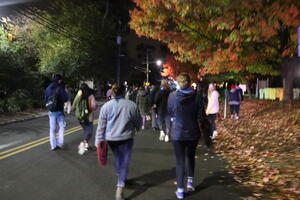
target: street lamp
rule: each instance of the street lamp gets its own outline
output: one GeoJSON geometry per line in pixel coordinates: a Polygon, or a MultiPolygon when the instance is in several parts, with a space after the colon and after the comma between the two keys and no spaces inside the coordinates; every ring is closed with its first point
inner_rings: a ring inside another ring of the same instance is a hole
{"type": "MultiPolygon", "coordinates": [[[[161,60],[157,60],[155,61],[149,62],[149,57],[148,48],[147,48],[146,63],[146,83],[149,84],[149,64],[157,63],[155,64],[159,66],[163,63],[162,62],[161,60]]],[[[144,62],[143,64],[145,64],[144,62]]]]}

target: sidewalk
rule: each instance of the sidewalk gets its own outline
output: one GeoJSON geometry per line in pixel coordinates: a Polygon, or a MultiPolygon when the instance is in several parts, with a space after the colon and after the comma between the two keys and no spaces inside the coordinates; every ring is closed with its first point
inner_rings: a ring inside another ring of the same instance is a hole
{"type": "MultiPolygon", "coordinates": [[[[43,108],[36,108],[38,109],[33,109],[20,112],[1,113],[0,114],[0,126],[2,126],[4,125],[18,122],[23,121],[34,119],[42,117],[46,117],[48,114],[48,110],[43,108]]],[[[104,104],[106,102],[102,101],[97,101],[97,105],[98,107],[104,104]]]]}
{"type": "Polygon", "coordinates": [[[47,116],[48,112],[46,109],[33,109],[31,110],[30,110],[19,112],[1,113],[0,116],[0,126],[4,125],[18,122],[23,121],[39,118],[39,117],[43,117],[47,116]]]}

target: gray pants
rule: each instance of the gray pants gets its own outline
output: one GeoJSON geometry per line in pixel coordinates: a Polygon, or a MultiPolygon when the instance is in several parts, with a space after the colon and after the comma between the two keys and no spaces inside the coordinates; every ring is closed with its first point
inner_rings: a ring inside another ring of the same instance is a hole
{"type": "Polygon", "coordinates": [[[154,109],[151,109],[151,114],[152,124],[152,128],[158,128],[158,120],[157,122],[158,118],[157,120],[157,115],[154,109]]]}

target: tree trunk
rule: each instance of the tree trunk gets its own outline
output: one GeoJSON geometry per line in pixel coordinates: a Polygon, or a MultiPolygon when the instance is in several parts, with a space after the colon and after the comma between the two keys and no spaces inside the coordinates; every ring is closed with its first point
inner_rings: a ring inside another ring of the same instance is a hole
{"type": "Polygon", "coordinates": [[[252,93],[250,87],[249,83],[250,85],[250,81],[247,79],[245,79],[246,84],[246,88],[248,92],[249,98],[250,99],[252,99],[252,93]]]}
{"type": "Polygon", "coordinates": [[[287,58],[283,63],[282,67],[282,71],[284,86],[283,85],[284,92],[283,103],[293,103],[293,88],[294,76],[296,67],[299,63],[299,58],[294,57],[292,58],[287,58]]]}

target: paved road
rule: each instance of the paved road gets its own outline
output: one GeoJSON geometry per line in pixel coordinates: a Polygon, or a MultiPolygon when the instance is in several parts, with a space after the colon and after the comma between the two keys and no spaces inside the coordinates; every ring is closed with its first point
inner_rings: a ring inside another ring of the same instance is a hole
{"type": "MultiPolygon", "coordinates": [[[[77,155],[77,146],[82,138],[82,131],[78,127],[78,122],[71,115],[67,119],[67,129],[65,139],[66,148],[64,150],[50,151],[50,146],[47,139],[48,135],[48,117],[7,125],[0,127],[0,200],[113,200],[114,198],[116,179],[111,152],[109,154],[109,158],[108,165],[104,167],[97,164],[96,151],[89,152],[83,156],[77,155]]],[[[128,188],[125,193],[126,199],[147,200],[171,200],[176,199],[174,193],[175,189],[174,182],[174,166],[175,162],[172,144],[158,141],[158,133],[151,130],[146,130],[139,133],[135,139],[134,150],[128,180],[128,188]]],[[[221,159],[212,152],[203,147],[199,146],[197,155],[195,181],[196,185],[196,192],[188,195],[185,199],[196,200],[236,200],[251,193],[246,189],[234,182],[232,176],[227,173],[224,168],[225,164],[221,159]]]]}

